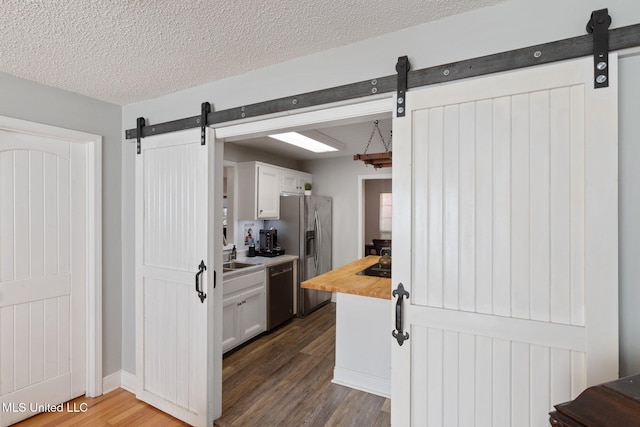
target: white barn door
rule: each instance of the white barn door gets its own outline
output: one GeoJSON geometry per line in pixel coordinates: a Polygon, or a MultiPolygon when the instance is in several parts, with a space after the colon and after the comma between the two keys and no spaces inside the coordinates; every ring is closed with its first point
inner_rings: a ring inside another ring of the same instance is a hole
{"type": "Polygon", "coordinates": [[[0,426],[6,426],[43,411],[46,405],[56,405],[86,393],[86,325],[87,245],[87,205],[88,199],[86,146],[68,140],[18,131],[0,130],[0,404],[0,426]]]}
{"type": "Polygon", "coordinates": [[[593,90],[593,60],[589,58],[516,71],[408,92],[406,117],[394,119],[393,194],[394,198],[393,287],[402,283],[411,296],[404,303],[404,328],[411,336],[401,347],[393,340],[392,419],[393,426],[537,427],[547,425],[551,405],[574,399],[585,387],[618,377],[617,174],[617,56],[610,55],[610,88],[593,90]]]}
{"type": "Polygon", "coordinates": [[[209,228],[209,199],[214,197],[214,185],[210,185],[209,164],[213,164],[214,143],[207,128],[207,145],[201,145],[199,128],[144,138],[141,153],[136,159],[136,314],[137,397],[142,400],[192,425],[211,426],[213,422],[213,302],[213,266],[210,260],[208,245],[211,232],[209,228]],[[200,289],[203,294],[196,293],[196,274],[200,289]],[[201,261],[207,267],[199,275],[201,261]]]}

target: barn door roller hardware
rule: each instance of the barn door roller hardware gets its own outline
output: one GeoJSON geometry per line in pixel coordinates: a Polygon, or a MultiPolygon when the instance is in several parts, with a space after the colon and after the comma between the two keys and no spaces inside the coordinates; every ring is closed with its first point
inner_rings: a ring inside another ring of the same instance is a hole
{"type": "Polygon", "coordinates": [[[410,63],[407,56],[398,57],[398,61],[396,65],[397,77],[397,98],[396,113],[397,117],[404,117],[405,115],[406,94],[407,88],[407,79],[408,73],[410,69],[410,63]]]}
{"type": "Polygon", "coordinates": [[[206,145],[206,129],[208,122],[208,115],[211,111],[210,102],[205,102],[201,104],[201,115],[200,119],[201,133],[201,145],[206,145]]]}
{"type": "Polygon", "coordinates": [[[145,124],[145,119],[144,117],[141,117],[137,118],[137,154],[141,154],[141,146],[142,130],[146,123],[145,124]]]}
{"type": "MultiPolygon", "coordinates": [[[[640,46],[640,23],[607,31],[609,20],[607,12],[603,13],[607,18],[603,24],[599,23],[599,11],[593,11],[594,20],[590,20],[586,27],[593,30],[594,35],[588,34],[575,37],[451,63],[410,71],[407,60],[406,87],[404,91],[420,87],[474,77],[588,56],[594,55],[594,39],[599,40],[600,31],[604,31],[608,39],[608,52],[640,46]]],[[[404,72],[373,79],[252,104],[208,113],[206,122],[208,126],[254,117],[277,113],[283,113],[296,109],[367,97],[372,95],[391,94],[398,89],[398,81],[403,75],[404,72]]],[[[127,130],[125,134],[127,139],[155,135],[187,129],[202,127],[202,114],[194,116],[150,126],[144,125],[140,131],[136,128],[127,130]]],[[[399,104],[396,109],[397,117],[402,117],[399,113],[399,104]]],[[[407,106],[402,104],[403,114],[407,106]]],[[[597,70],[600,61],[594,64],[597,70]]],[[[403,104],[406,104],[406,97],[403,96],[403,104]]],[[[595,78],[601,78],[599,73],[595,78]]]]}
{"type": "Polygon", "coordinates": [[[609,87],[608,71],[609,41],[609,27],[612,21],[608,13],[608,9],[603,9],[592,12],[591,17],[587,24],[586,28],[587,32],[593,34],[594,77],[594,89],[609,87]]]}

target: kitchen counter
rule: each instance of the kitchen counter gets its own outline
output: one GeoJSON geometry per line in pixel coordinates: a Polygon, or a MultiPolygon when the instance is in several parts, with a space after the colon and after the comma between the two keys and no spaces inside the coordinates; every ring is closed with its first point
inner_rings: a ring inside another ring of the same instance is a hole
{"type": "Polygon", "coordinates": [[[391,279],[359,275],[357,273],[377,263],[379,256],[368,256],[303,282],[301,286],[305,288],[336,292],[336,349],[335,364],[332,382],[338,384],[388,398],[391,393],[391,373],[392,315],[394,306],[391,300],[391,279]]]}
{"type": "Polygon", "coordinates": [[[255,264],[255,266],[243,268],[223,273],[223,280],[227,280],[236,277],[253,272],[258,271],[263,268],[298,259],[298,257],[294,255],[285,255],[287,254],[274,257],[264,257],[260,256],[252,257],[240,256],[234,261],[250,264],[255,264]]]}
{"type": "Polygon", "coordinates": [[[377,263],[379,256],[371,255],[320,275],[301,283],[301,287],[326,291],[356,295],[390,300],[392,291],[391,286],[391,279],[359,275],[355,274],[377,263]]]}
{"type": "Polygon", "coordinates": [[[261,256],[251,257],[241,256],[236,259],[236,261],[246,263],[259,264],[267,267],[294,260],[298,259],[298,256],[294,255],[289,255],[286,254],[273,257],[265,257],[261,256]]]}

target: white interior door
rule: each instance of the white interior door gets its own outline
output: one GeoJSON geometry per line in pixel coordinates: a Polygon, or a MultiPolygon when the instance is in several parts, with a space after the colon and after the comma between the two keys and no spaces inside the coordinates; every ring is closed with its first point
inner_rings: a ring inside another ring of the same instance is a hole
{"type": "Polygon", "coordinates": [[[215,196],[215,185],[210,185],[209,164],[213,164],[214,149],[207,129],[207,145],[200,145],[200,129],[193,129],[145,138],[142,143],[142,152],[136,159],[136,313],[137,397],[192,425],[211,426],[213,422],[213,359],[213,267],[208,246],[210,234],[209,223],[209,200],[215,196]],[[199,298],[195,284],[201,261],[208,268],[198,276],[204,299],[199,298]]]}
{"type": "Polygon", "coordinates": [[[393,286],[402,283],[411,296],[404,303],[404,329],[411,336],[402,346],[393,341],[392,424],[399,426],[546,426],[551,405],[574,399],[585,387],[618,377],[617,220],[617,57],[610,55],[610,88],[593,90],[593,59],[586,58],[408,92],[406,117],[394,119],[393,193],[394,197],[393,286]]]}
{"type": "Polygon", "coordinates": [[[87,146],[56,138],[0,129],[0,403],[0,425],[5,426],[43,411],[46,404],[55,405],[86,393],[86,331],[87,235],[87,146]]]}

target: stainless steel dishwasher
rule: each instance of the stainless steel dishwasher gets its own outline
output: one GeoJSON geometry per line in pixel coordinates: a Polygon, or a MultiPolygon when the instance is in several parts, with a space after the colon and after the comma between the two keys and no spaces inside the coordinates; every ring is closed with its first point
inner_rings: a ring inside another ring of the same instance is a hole
{"type": "Polygon", "coordinates": [[[267,267],[267,331],[272,329],[293,317],[293,261],[290,261],[267,267]]]}

